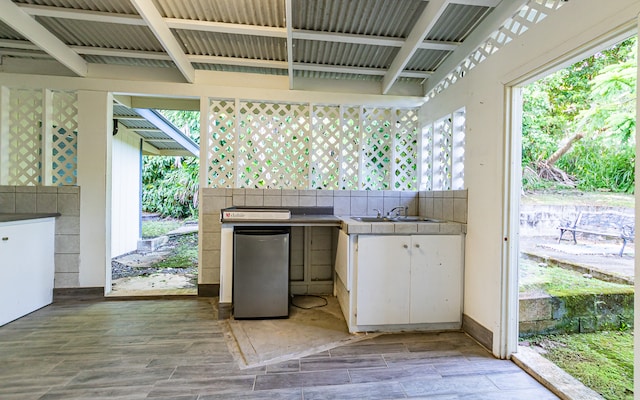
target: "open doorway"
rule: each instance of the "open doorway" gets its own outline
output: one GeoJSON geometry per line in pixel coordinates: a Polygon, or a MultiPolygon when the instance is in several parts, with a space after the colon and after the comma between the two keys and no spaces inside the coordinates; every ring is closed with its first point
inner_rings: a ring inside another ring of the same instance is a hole
{"type": "Polygon", "coordinates": [[[114,135],[113,158],[113,210],[112,235],[115,244],[112,252],[111,273],[111,296],[197,295],[198,255],[198,233],[199,119],[199,112],[149,109],[134,109],[119,105],[114,107],[114,119],[118,117],[118,133],[114,135]],[[135,231],[135,242],[120,240],[121,236],[129,237],[135,231]]]}
{"type": "Polygon", "coordinates": [[[512,151],[522,151],[522,158],[514,156],[512,167],[520,171],[511,179],[518,192],[512,190],[512,202],[517,202],[519,241],[517,265],[519,284],[519,314],[518,333],[520,344],[533,348],[606,398],[632,398],[633,394],[633,291],[635,256],[635,221],[634,182],[637,60],[637,36],[599,46],[599,50],[554,73],[535,77],[513,91],[514,131],[522,132],[514,137],[512,151]]]}

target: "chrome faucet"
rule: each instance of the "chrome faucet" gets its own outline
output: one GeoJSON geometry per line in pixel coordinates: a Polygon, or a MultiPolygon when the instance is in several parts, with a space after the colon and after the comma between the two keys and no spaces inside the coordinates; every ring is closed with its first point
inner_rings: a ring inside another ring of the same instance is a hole
{"type": "Polygon", "coordinates": [[[407,216],[408,212],[408,207],[397,206],[397,207],[392,208],[387,214],[388,217],[397,217],[401,215],[407,216]],[[394,214],[396,215],[391,215],[394,214]]]}
{"type": "Polygon", "coordinates": [[[376,218],[381,218],[382,216],[381,210],[376,208],[373,208],[373,211],[376,211],[377,215],[376,214],[376,218]]]}

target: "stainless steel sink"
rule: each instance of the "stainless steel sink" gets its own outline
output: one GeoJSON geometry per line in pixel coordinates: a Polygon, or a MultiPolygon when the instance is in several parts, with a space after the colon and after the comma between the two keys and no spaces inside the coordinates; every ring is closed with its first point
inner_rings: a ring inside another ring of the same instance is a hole
{"type": "Polygon", "coordinates": [[[378,222],[395,222],[394,219],[385,217],[371,217],[364,216],[360,217],[351,217],[351,219],[361,222],[371,223],[378,222]]]}
{"type": "Polygon", "coordinates": [[[358,217],[351,217],[351,219],[361,222],[369,223],[390,222],[395,223],[408,222],[412,222],[414,223],[419,222],[438,223],[442,223],[446,221],[426,217],[416,216],[402,216],[390,218],[391,217],[381,217],[363,216],[358,217]]]}

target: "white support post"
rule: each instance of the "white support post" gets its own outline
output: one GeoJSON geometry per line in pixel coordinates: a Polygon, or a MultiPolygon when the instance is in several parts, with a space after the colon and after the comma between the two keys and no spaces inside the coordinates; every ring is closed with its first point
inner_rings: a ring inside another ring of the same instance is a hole
{"type": "Polygon", "coordinates": [[[9,156],[10,128],[9,130],[10,118],[9,108],[10,100],[10,90],[5,86],[1,86],[0,89],[0,185],[9,185],[9,156]]]}
{"type": "Polygon", "coordinates": [[[111,93],[105,92],[83,90],[78,92],[78,177],[77,181],[81,191],[80,196],[80,258],[79,287],[104,287],[106,295],[111,289],[111,156],[113,121],[113,97],[111,93]]]}

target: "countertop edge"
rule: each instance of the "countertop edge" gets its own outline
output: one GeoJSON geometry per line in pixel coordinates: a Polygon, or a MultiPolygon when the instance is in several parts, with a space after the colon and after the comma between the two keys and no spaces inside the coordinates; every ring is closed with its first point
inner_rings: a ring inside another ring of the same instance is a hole
{"type": "Polygon", "coordinates": [[[58,217],[62,215],[59,213],[0,213],[0,223],[7,222],[12,222],[29,220],[58,217]]]}

